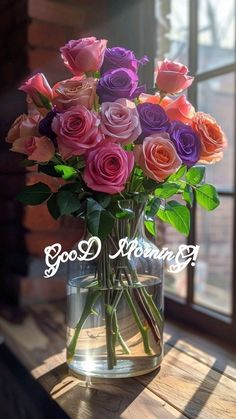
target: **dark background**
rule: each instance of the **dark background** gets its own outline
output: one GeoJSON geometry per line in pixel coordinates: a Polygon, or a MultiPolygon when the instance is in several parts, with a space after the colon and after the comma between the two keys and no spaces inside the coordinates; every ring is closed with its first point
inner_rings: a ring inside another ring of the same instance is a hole
{"type": "MultiPolygon", "coordinates": [[[[97,1],[79,0],[0,0],[0,95],[1,99],[0,126],[0,196],[1,203],[0,224],[0,298],[5,302],[27,302],[59,298],[65,294],[65,273],[63,269],[55,279],[42,281],[44,267],[43,252],[45,246],[58,242],[68,251],[79,238],[81,224],[66,219],[54,222],[44,205],[23,208],[15,198],[24,185],[40,181],[41,175],[30,170],[26,172],[21,163],[22,157],[9,151],[9,144],[5,144],[5,136],[11,124],[18,115],[26,111],[25,93],[16,90],[23,80],[38,72],[43,72],[51,85],[60,80],[70,77],[71,75],[64,66],[58,49],[71,39],[92,35],[109,40],[109,46],[119,45],[133,49],[139,58],[146,54],[152,58],[156,52],[155,37],[156,27],[154,13],[154,0],[145,1],[137,0],[122,1],[101,0],[97,1]]],[[[153,58],[147,69],[143,69],[141,77],[148,85],[152,87],[153,58]]],[[[53,179],[48,179],[49,184],[53,184],[53,179]]]]}

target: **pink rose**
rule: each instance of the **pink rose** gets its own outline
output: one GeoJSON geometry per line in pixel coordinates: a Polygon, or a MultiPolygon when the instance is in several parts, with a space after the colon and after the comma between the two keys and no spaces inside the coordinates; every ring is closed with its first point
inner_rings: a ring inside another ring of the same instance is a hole
{"type": "Polygon", "coordinates": [[[38,134],[38,125],[40,121],[42,118],[41,114],[37,112],[37,113],[32,114],[28,115],[24,114],[20,115],[14,122],[9,130],[6,138],[6,142],[11,143],[12,143],[17,139],[22,137],[26,137],[37,136],[38,134]]]}
{"type": "Polygon", "coordinates": [[[104,55],[107,43],[106,39],[98,40],[94,37],[89,37],[76,40],[72,40],[68,42],[65,46],[60,49],[61,55],[65,65],[74,75],[80,75],[84,73],[88,73],[98,71],[103,63],[104,55]]]}
{"type": "Polygon", "coordinates": [[[57,135],[59,151],[65,160],[73,155],[79,156],[85,154],[89,150],[97,145],[101,141],[103,137],[100,131],[100,120],[98,116],[94,111],[90,111],[82,105],[76,105],[68,110],[55,116],[52,123],[52,129],[57,135]]]}
{"type": "Polygon", "coordinates": [[[173,94],[178,93],[189,87],[193,83],[194,78],[187,75],[189,71],[188,68],[180,63],[172,61],[166,59],[163,61],[159,61],[156,70],[157,74],[156,79],[156,85],[159,90],[163,92],[173,94]]]}
{"type": "Polygon", "coordinates": [[[55,149],[53,144],[51,140],[45,136],[39,137],[31,136],[33,137],[24,137],[16,139],[13,144],[11,150],[12,151],[28,155],[28,160],[32,160],[40,163],[49,161],[53,157],[55,153],[55,149]]]}
{"type": "Polygon", "coordinates": [[[45,106],[48,101],[50,102],[53,96],[52,90],[45,76],[41,73],[37,73],[36,75],[30,78],[18,88],[28,94],[35,104],[39,107],[45,107],[45,106]]]}
{"type": "Polygon", "coordinates": [[[184,123],[190,123],[190,122],[193,117],[195,113],[195,109],[194,108],[189,101],[188,102],[185,95],[181,95],[176,99],[169,104],[165,109],[166,113],[168,117],[171,121],[176,120],[180,121],[184,123]]]}
{"type": "Polygon", "coordinates": [[[174,146],[167,133],[159,133],[161,134],[156,134],[146,137],[142,145],[136,145],[134,149],[135,159],[137,163],[142,169],[144,174],[150,178],[160,182],[164,181],[169,175],[173,173],[181,166],[182,162],[178,155],[174,146]]]}
{"type": "Polygon", "coordinates": [[[110,137],[114,140],[122,144],[127,144],[135,141],[142,132],[139,120],[139,116],[136,107],[134,103],[128,100],[124,99],[119,99],[114,102],[106,102],[102,103],[101,108],[100,117],[101,115],[101,130],[104,135],[110,137]]]}
{"type": "Polygon", "coordinates": [[[121,192],[125,188],[125,184],[133,168],[134,162],[134,157],[133,152],[124,151],[119,144],[111,143],[106,143],[108,144],[99,146],[88,154],[87,157],[86,165],[83,177],[86,184],[93,190],[113,194],[121,192]]]}
{"type": "Polygon", "coordinates": [[[53,88],[54,96],[53,103],[59,111],[67,109],[78,104],[82,105],[89,109],[91,109],[94,103],[96,95],[96,81],[91,77],[86,78],[84,77],[73,77],[73,78],[59,82],[53,88]]]}

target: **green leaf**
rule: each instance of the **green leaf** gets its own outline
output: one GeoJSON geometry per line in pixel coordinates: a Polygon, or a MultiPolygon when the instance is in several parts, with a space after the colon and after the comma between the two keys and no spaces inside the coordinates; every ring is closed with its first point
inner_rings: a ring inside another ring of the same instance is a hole
{"type": "Polygon", "coordinates": [[[49,110],[53,109],[52,108],[51,101],[50,103],[49,99],[38,91],[37,92],[37,93],[42,104],[42,106],[37,105],[37,101],[36,104],[35,102],[36,106],[40,107],[44,107],[49,110]]]}
{"type": "Polygon", "coordinates": [[[50,162],[51,163],[45,164],[47,165],[39,164],[38,167],[38,171],[52,177],[60,177],[60,175],[55,171],[54,164],[50,162]]]}
{"type": "Polygon", "coordinates": [[[111,196],[108,195],[108,194],[100,192],[96,192],[98,193],[94,193],[94,197],[97,202],[104,208],[105,208],[110,204],[111,200],[111,196]]]}
{"type": "Polygon", "coordinates": [[[161,202],[161,200],[157,197],[155,197],[150,200],[147,205],[146,210],[145,212],[148,217],[154,217],[156,214],[160,206],[161,202]]]}
{"type": "Polygon", "coordinates": [[[81,158],[77,161],[77,162],[75,166],[77,170],[83,169],[86,165],[85,160],[81,158]]]}
{"type": "Polygon", "coordinates": [[[114,225],[115,219],[111,213],[103,208],[98,202],[91,198],[87,198],[87,212],[86,217],[88,229],[91,234],[95,236],[97,236],[101,239],[103,239],[111,232],[114,225]]]}
{"type": "Polygon", "coordinates": [[[60,215],[67,215],[71,214],[80,208],[81,204],[81,203],[79,199],[75,194],[70,191],[59,191],[57,194],[57,202],[60,213],[60,215]]]}
{"type": "Polygon", "coordinates": [[[170,183],[164,183],[158,186],[155,190],[155,195],[160,198],[166,199],[172,196],[177,193],[180,187],[179,186],[177,183],[172,183],[172,182],[170,183]]]}
{"type": "Polygon", "coordinates": [[[215,209],[215,208],[219,206],[220,201],[216,190],[214,186],[209,184],[205,184],[196,187],[195,192],[196,196],[196,200],[199,205],[206,210],[210,211],[215,209]]]}
{"type": "Polygon", "coordinates": [[[55,165],[54,167],[56,172],[65,180],[69,180],[74,177],[75,177],[77,173],[76,171],[73,167],[65,165],[55,165]]]}
{"type": "Polygon", "coordinates": [[[100,77],[100,72],[99,71],[95,71],[93,75],[94,78],[99,79],[100,77]]]}
{"type": "Polygon", "coordinates": [[[190,226],[190,214],[189,210],[185,206],[180,204],[176,201],[170,201],[168,202],[167,202],[164,209],[162,208],[159,209],[157,214],[158,216],[161,220],[170,224],[178,231],[183,234],[187,236],[189,234],[190,226]]]}
{"type": "Polygon", "coordinates": [[[150,234],[155,237],[156,237],[156,235],[155,222],[152,220],[148,220],[144,221],[144,223],[145,227],[150,234]]]}
{"type": "Polygon", "coordinates": [[[17,199],[21,202],[26,205],[37,205],[42,203],[49,198],[52,192],[51,191],[49,187],[45,184],[41,182],[39,182],[33,185],[27,186],[26,186],[22,192],[17,196],[17,199]]]}
{"type": "Polygon", "coordinates": [[[116,212],[115,215],[116,218],[119,219],[133,219],[135,215],[135,214],[132,210],[128,209],[121,209],[121,210],[116,212]]]}
{"type": "Polygon", "coordinates": [[[176,181],[182,178],[185,174],[187,170],[187,167],[184,165],[182,165],[178,170],[176,173],[174,173],[168,177],[167,181],[176,181]]]}
{"type": "Polygon", "coordinates": [[[189,184],[194,185],[195,185],[199,184],[202,180],[205,174],[205,167],[203,166],[193,166],[187,171],[186,176],[186,180],[189,184]]]}
{"type": "Polygon", "coordinates": [[[193,190],[191,186],[187,184],[185,187],[182,195],[184,200],[191,206],[192,206],[193,202],[194,195],[193,194],[193,190]]]}
{"type": "Polygon", "coordinates": [[[32,160],[25,159],[20,162],[21,166],[26,167],[30,167],[36,165],[34,164],[38,164],[36,162],[32,160]]]}
{"type": "Polygon", "coordinates": [[[57,199],[57,197],[58,193],[53,193],[49,199],[48,199],[47,203],[47,207],[49,212],[54,219],[58,219],[60,216],[60,210],[58,206],[57,199]]]}
{"type": "Polygon", "coordinates": [[[85,158],[84,160],[83,156],[71,156],[73,157],[69,158],[67,162],[69,166],[71,166],[79,170],[80,169],[84,168],[85,166],[85,158]]]}
{"type": "Polygon", "coordinates": [[[155,180],[148,178],[144,178],[143,181],[143,186],[145,190],[150,191],[154,190],[157,186],[158,184],[155,180]]]}
{"type": "Polygon", "coordinates": [[[70,191],[76,193],[80,193],[82,188],[79,182],[71,182],[69,183],[68,183],[60,187],[59,191],[70,191]]]}

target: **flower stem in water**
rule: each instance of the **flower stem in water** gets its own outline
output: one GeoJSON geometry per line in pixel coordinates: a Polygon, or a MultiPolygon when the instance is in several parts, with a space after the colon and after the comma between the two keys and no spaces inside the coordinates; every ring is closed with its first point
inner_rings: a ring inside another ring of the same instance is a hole
{"type": "Polygon", "coordinates": [[[88,292],[87,298],[85,304],[83,312],[78,323],[77,323],[73,337],[68,347],[67,351],[67,355],[69,362],[73,357],[74,356],[78,338],[81,330],[86,320],[92,313],[93,307],[97,299],[100,296],[101,292],[99,289],[94,290],[90,288],[88,292]]]}

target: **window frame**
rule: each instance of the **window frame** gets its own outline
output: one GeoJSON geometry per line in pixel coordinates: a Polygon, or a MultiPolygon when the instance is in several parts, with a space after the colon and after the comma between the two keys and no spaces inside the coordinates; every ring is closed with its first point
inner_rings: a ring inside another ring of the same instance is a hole
{"type": "MultiPolygon", "coordinates": [[[[233,204],[234,208],[233,219],[233,240],[232,281],[232,315],[228,316],[194,302],[194,267],[189,265],[187,275],[187,294],[185,299],[179,297],[169,292],[165,292],[165,309],[166,315],[189,324],[190,325],[221,338],[228,342],[236,344],[236,257],[235,253],[236,245],[236,153],[235,151],[234,162],[234,188],[232,192],[227,191],[222,189],[218,191],[219,195],[230,197],[234,200],[233,204]]],[[[197,95],[198,83],[212,78],[230,73],[234,73],[235,77],[235,82],[234,103],[236,108],[236,57],[233,63],[203,72],[198,73],[198,14],[199,0],[189,0],[189,49],[188,53],[190,74],[195,74],[195,82],[189,89],[188,97],[191,103],[197,108],[197,95]]],[[[196,207],[194,206],[192,210],[191,231],[187,241],[190,244],[195,244],[196,240],[196,207]]],[[[236,142],[236,124],[234,121],[234,139],[236,142]]]]}

